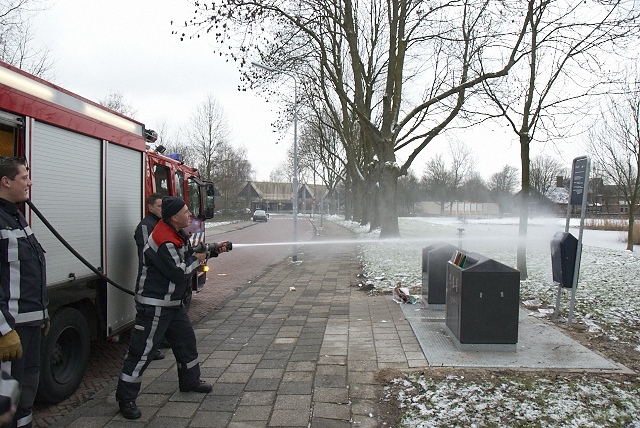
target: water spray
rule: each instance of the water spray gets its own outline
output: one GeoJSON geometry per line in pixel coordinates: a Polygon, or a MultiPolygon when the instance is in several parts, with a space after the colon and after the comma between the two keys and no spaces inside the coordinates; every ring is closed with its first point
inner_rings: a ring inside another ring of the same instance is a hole
{"type": "MultiPolygon", "coordinates": [[[[461,249],[464,243],[474,246],[476,244],[496,246],[505,245],[516,245],[518,237],[510,236],[498,236],[492,234],[468,236],[465,232],[456,236],[450,237],[441,236],[427,237],[406,237],[375,239],[368,238],[360,239],[324,240],[295,241],[279,242],[249,243],[234,243],[232,248],[237,249],[256,247],[281,246],[314,246],[329,245],[336,246],[359,245],[419,245],[426,246],[436,243],[457,241],[458,245],[461,249]]],[[[530,242],[541,238],[540,236],[527,237],[530,242]]],[[[549,242],[545,240],[545,246],[549,242]]]]}

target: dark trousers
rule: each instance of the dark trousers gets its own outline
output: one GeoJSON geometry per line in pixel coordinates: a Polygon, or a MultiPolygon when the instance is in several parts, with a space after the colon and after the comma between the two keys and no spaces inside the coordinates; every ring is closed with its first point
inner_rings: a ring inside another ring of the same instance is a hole
{"type": "Polygon", "coordinates": [[[140,391],[142,375],[152,359],[151,357],[164,337],[169,342],[177,362],[179,385],[181,389],[188,389],[198,384],[200,377],[200,371],[195,334],[185,308],[181,307],[173,307],[169,308],[144,305],[136,303],[136,321],[132,332],[128,351],[124,361],[116,392],[116,401],[121,402],[135,401],[140,391]]]}
{"type": "Polygon", "coordinates": [[[40,355],[42,332],[41,326],[16,326],[15,330],[18,334],[20,338],[23,353],[21,358],[14,360],[1,363],[1,368],[19,382],[21,391],[16,413],[14,416],[11,427],[22,427],[31,428],[33,425],[33,418],[32,409],[38,387],[39,379],[40,355]]]}

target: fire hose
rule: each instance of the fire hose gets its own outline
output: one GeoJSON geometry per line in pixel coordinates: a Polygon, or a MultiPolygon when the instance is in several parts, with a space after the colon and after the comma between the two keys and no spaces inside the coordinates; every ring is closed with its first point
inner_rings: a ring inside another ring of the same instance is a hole
{"type": "Polygon", "coordinates": [[[81,255],[64,239],[30,200],[25,201],[31,209],[56,238],[79,260],[92,271],[100,277],[118,289],[134,297],[135,293],[121,286],[106,276],[102,271],[95,267],[81,255]]]}
{"type": "MultiPolygon", "coordinates": [[[[100,277],[118,289],[132,296],[136,296],[134,292],[129,290],[118,284],[105,275],[101,270],[95,267],[74,249],[58,232],[31,201],[27,200],[26,202],[31,209],[49,230],[73,255],[93,272],[100,277]]],[[[193,251],[199,253],[207,253],[207,257],[217,257],[219,252],[218,244],[201,243],[194,247],[193,246],[193,251]]],[[[224,244],[228,251],[232,251],[232,243],[227,240],[224,244]]]]}

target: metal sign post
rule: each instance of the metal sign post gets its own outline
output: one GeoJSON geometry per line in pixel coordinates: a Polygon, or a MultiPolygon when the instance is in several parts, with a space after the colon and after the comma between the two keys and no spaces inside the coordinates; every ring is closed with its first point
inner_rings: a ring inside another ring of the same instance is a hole
{"type": "MultiPolygon", "coordinates": [[[[568,318],[568,323],[571,324],[573,319],[573,314],[575,303],[575,297],[579,275],[580,264],[581,260],[583,231],[587,205],[587,199],[589,182],[590,162],[589,157],[584,156],[573,159],[572,174],[569,195],[569,200],[567,206],[567,213],[565,226],[565,230],[568,234],[571,215],[572,206],[577,205],[581,205],[581,216],[577,246],[572,287],[570,306],[568,318]]],[[[559,284],[556,305],[556,315],[559,311],[559,307],[562,288],[562,284],[559,284]]]]}

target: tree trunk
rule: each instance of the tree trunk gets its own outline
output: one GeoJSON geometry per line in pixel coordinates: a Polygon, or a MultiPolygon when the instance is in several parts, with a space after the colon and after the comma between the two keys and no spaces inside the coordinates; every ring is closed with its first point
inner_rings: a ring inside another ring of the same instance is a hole
{"type": "MultiPolygon", "coordinates": [[[[344,216],[345,220],[353,220],[353,182],[348,176],[344,182],[345,189],[342,197],[344,206],[344,216]]],[[[339,213],[339,206],[338,211],[339,213]]]]}
{"type": "Polygon", "coordinates": [[[367,213],[366,206],[366,200],[365,196],[366,194],[365,183],[358,180],[354,180],[352,184],[353,191],[354,197],[354,204],[353,209],[354,215],[353,220],[363,225],[368,223],[367,213]]]}
{"type": "Polygon", "coordinates": [[[369,176],[367,193],[368,197],[366,201],[367,203],[368,222],[370,226],[369,232],[376,230],[381,227],[381,207],[380,203],[381,197],[380,185],[381,179],[381,172],[376,168],[369,176]]]}
{"type": "Polygon", "coordinates": [[[627,248],[626,249],[633,252],[634,246],[634,217],[635,199],[629,208],[628,223],[627,248]]]}
{"type": "Polygon", "coordinates": [[[529,203],[530,197],[530,161],[529,140],[527,135],[520,136],[522,179],[521,201],[517,251],[517,269],[520,273],[520,279],[525,281],[528,277],[526,258],[527,251],[526,244],[528,230],[529,203]]]}
{"type": "Polygon", "coordinates": [[[398,175],[396,171],[392,168],[383,167],[380,183],[380,193],[379,202],[381,221],[381,231],[380,238],[400,237],[396,200],[397,198],[397,185],[398,175]]]}

